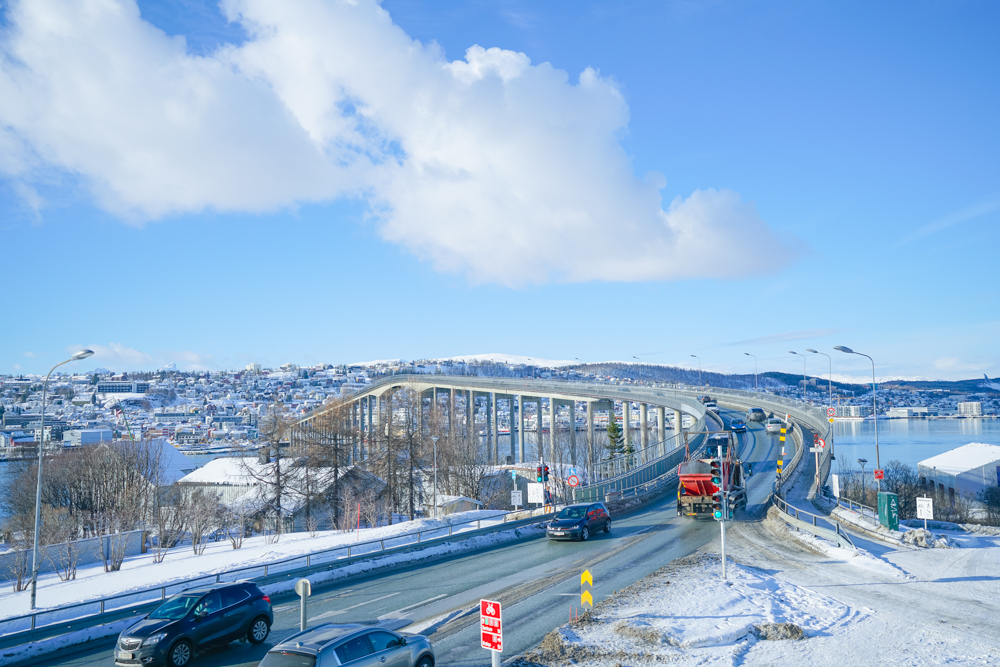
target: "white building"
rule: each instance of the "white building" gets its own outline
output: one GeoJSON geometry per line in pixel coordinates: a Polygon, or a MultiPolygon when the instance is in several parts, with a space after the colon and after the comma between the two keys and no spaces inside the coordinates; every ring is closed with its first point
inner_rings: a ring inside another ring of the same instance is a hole
{"type": "Polygon", "coordinates": [[[75,446],[95,444],[102,442],[107,442],[113,440],[113,433],[111,429],[74,429],[63,432],[63,442],[64,446],[75,446]]]}
{"type": "Polygon", "coordinates": [[[937,416],[938,411],[927,407],[894,407],[888,409],[887,416],[890,418],[920,418],[932,416],[937,416]]]}
{"type": "Polygon", "coordinates": [[[257,363],[250,363],[246,365],[245,370],[250,373],[257,374],[261,373],[261,364],[257,363]]]}
{"type": "Polygon", "coordinates": [[[868,416],[872,414],[872,406],[859,406],[848,405],[844,406],[836,406],[836,417],[850,417],[859,418],[868,416]]]}
{"type": "Polygon", "coordinates": [[[975,495],[985,487],[1000,483],[1000,446],[981,443],[970,443],[918,463],[918,475],[922,482],[933,484],[938,494],[952,503],[956,495],[975,495]]]}
{"type": "Polygon", "coordinates": [[[959,402],[957,405],[958,414],[962,416],[982,416],[982,403],[977,401],[975,402],[959,402]]]}

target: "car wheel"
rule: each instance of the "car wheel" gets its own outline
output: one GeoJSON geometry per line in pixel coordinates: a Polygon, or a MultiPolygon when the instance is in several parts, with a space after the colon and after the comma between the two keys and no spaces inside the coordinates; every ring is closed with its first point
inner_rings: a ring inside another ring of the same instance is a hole
{"type": "Polygon", "coordinates": [[[581,532],[581,541],[587,541],[589,538],[589,529],[586,527],[584,527],[581,532]]]}
{"type": "Polygon", "coordinates": [[[193,655],[193,648],[190,642],[186,640],[181,640],[174,644],[169,651],[167,658],[169,667],[183,667],[191,662],[193,655]]]}
{"type": "Polygon", "coordinates": [[[604,532],[606,533],[610,533],[611,531],[611,519],[608,519],[608,521],[604,526],[604,532]]]}
{"type": "Polygon", "coordinates": [[[257,617],[252,623],[248,631],[247,636],[248,641],[254,644],[260,644],[268,637],[270,629],[269,623],[265,617],[257,617]]]}
{"type": "Polygon", "coordinates": [[[417,663],[416,667],[433,667],[433,664],[430,658],[425,657],[417,663]]]}

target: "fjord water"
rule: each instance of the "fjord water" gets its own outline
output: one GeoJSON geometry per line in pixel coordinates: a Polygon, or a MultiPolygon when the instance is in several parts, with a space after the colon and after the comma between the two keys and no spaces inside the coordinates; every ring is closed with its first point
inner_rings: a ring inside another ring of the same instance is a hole
{"type": "MultiPolygon", "coordinates": [[[[889,461],[898,460],[916,469],[918,462],[969,443],[981,442],[1000,446],[1000,419],[878,419],[879,454],[883,468],[889,461]]],[[[876,461],[874,421],[869,419],[854,421],[837,421],[834,425],[834,453],[841,465],[857,468],[857,458],[867,458],[866,470],[874,469],[876,461]]],[[[834,473],[838,466],[834,463],[834,473]]]]}

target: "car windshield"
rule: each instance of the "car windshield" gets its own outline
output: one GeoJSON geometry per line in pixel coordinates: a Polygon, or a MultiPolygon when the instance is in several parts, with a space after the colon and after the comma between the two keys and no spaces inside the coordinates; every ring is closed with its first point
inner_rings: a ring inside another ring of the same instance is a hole
{"type": "Polygon", "coordinates": [[[200,598],[200,596],[185,595],[181,595],[172,598],[163,603],[152,612],[149,617],[155,619],[165,619],[176,620],[184,617],[188,612],[200,598]]]}
{"type": "Polygon", "coordinates": [[[577,519],[582,518],[586,515],[587,509],[586,507],[567,507],[560,511],[556,516],[557,519],[577,519]]]}
{"type": "Polygon", "coordinates": [[[315,667],[316,663],[316,657],[314,656],[285,651],[271,651],[266,654],[263,660],[259,663],[259,667],[315,667]]]}

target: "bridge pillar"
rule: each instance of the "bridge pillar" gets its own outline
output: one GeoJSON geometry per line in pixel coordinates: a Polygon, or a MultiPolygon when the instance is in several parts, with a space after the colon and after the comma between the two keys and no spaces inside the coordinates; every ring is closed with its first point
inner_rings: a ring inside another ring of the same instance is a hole
{"type": "Polygon", "coordinates": [[[555,455],[557,440],[556,436],[557,426],[557,419],[558,403],[557,399],[550,397],[550,444],[549,451],[551,460],[555,462],[555,455]]]}
{"type": "Polygon", "coordinates": [[[576,437],[576,424],[575,419],[576,401],[571,401],[569,404],[569,412],[570,456],[571,464],[575,467],[577,464],[576,437]]]}
{"type": "Polygon", "coordinates": [[[666,453],[665,450],[666,447],[665,442],[666,437],[665,434],[665,408],[662,406],[657,406],[657,414],[658,436],[659,445],[657,452],[658,456],[662,456],[666,453]]]}
{"type": "Polygon", "coordinates": [[[640,403],[640,443],[643,450],[643,462],[648,461],[648,453],[645,451],[648,446],[647,413],[647,403],[640,403]]]}
{"type": "Polygon", "coordinates": [[[475,432],[475,406],[474,393],[471,389],[467,391],[466,418],[467,422],[466,427],[467,437],[470,443],[474,443],[475,432]]]}
{"type": "Polygon", "coordinates": [[[596,462],[595,451],[594,414],[594,401],[587,401],[586,407],[587,415],[587,449],[588,473],[591,484],[594,480],[593,475],[593,468],[596,462]]]}
{"type": "Polygon", "coordinates": [[[674,410],[674,414],[675,426],[674,426],[676,438],[676,446],[684,446],[683,425],[683,413],[679,410],[674,410]]]}
{"type": "Polygon", "coordinates": [[[495,465],[499,464],[498,437],[497,435],[496,410],[496,395],[494,391],[487,394],[486,410],[487,408],[486,420],[488,435],[487,442],[491,457],[492,463],[495,465]]]}
{"type": "Polygon", "coordinates": [[[623,422],[624,444],[625,448],[627,449],[631,442],[631,432],[630,434],[631,427],[630,420],[631,402],[627,400],[622,401],[623,409],[623,422]]]}
{"type": "MultiPolygon", "coordinates": [[[[525,459],[525,450],[524,413],[524,397],[520,393],[517,397],[518,413],[518,431],[519,435],[518,442],[518,462],[524,463],[525,459]]],[[[512,432],[513,430],[513,422],[512,424],[512,432]]]]}
{"type": "Polygon", "coordinates": [[[455,432],[455,388],[449,388],[449,396],[448,431],[450,437],[454,438],[455,432]]]}

